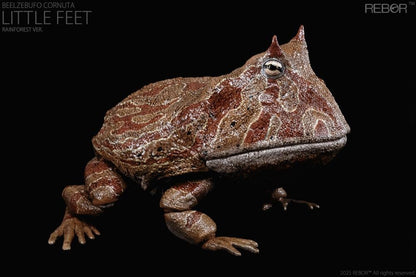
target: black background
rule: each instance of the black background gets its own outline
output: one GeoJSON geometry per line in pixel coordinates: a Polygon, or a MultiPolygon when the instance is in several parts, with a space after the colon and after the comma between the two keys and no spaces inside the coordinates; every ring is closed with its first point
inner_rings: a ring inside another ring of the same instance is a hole
{"type": "Polygon", "coordinates": [[[364,2],[314,3],[271,1],[251,1],[225,7],[221,4],[208,2],[183,5],[172,2],[168,4],[158,2],[134,5],[113,1],[106,4],[91,4],[75,2],[76,9],[92,10],[88,26],[52,26],[41,33],[1,33],[2,138],[6,164],[3,168],[3,239],[7,261],[21,261],[12,269],[17,272],[28,269],[42,274],[66,272],[85,274],[152,274],[249,273],[276,276],[308,275],[333,276],[352,275],[377,276],[376,271],[413,271],[416,265],[416,231],[414,225],[414,144],[415,122],[414,93],[415,58],[414,25],[416,7],[408,3],[408,14],[365,14],[364,2]],[[148,83],[179,76],[212,76],[225,74],[240,66],[253,55],[265,51],[275,33],[280,43],[285,43],[295,35],[300,24],[304,25],[312,67],[331,90],[352,129],[346,146],[329,165],[317,168],[304,168],[274,175],[255,176],[246,180],[224,179],[201,204],[200,209],[210,215],[218,224],[218,235],[236,236],[254,239],[259,243],[260,253],[256,255],[244,252],[242,257],[233,257],[224,252],[207,252],[177,239],[165,228],[162,211],[158,207],[159,198],[142,191],[133,182],[116,206],[94,221],[103,235],[83,246],[74,241],[71,252],[60,250],[62,240],[52,247],[47,244],[49,234],[60,224],[65,206],[59,194],[66,185],[82,184],[84,166],[94,156],[90,140],[100,128],[105,112],[128,95],[148,83]],[[293,205],[285,212],[278,206],[266,212],[261,211],[261,189],[263,183],[271,183],[285,187],[291,197],[318,202],[322,209],[311,211],[302,206],[293,205]]]}

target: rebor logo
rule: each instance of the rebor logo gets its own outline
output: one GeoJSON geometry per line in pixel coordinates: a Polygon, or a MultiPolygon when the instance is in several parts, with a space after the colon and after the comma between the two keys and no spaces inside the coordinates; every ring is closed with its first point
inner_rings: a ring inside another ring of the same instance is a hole
{"type": "Polygon", "coordinates": [[[410,2],[408,3],[365,3],[364,5],[364,9],[366,14],[407,14],[409,5],[415,5],[415,2],[410,2]]]}

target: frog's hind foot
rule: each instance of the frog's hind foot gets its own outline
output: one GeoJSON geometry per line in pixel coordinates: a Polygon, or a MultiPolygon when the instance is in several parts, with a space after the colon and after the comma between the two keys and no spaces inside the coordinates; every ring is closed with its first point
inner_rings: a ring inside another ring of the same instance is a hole
{"type": "Polygon", "coordinates": [[[263,205],[263,210],[267,210],[271,208],[274,204],[274,203],[279,202],[282,204],[284,210],[287,210],[287,207],[290,202],[305,204],[311,209],[320,208],[320,206],[319,205],[315,203],[302,200],[299,200],[287,198],[287,194],[285,190],[281,187],[275,189],[272,193],[270,202],[263,205]]]}
{"type": "Polygon", "coordinates": [[[197,180],[185,182],[172,187],[165,191],[160,202],[160,207],[164,209],[165,213],[164,215],[167,228],[176,236],[194,245],[201,245],[203,249],[215,251],[218,250],[225,250],[229,253],[238,256],[242,255],[236,248],[243,249],[255,253],[259,252],[257,243],[251,240],[231,237],[217,237],[216,234],[217,227],[215,222],[207,215],[191,208],[195,206],[203,196],[205,196],[211,189],[213,185],[212,180],[201,179],[203,180],[197,180]]]}

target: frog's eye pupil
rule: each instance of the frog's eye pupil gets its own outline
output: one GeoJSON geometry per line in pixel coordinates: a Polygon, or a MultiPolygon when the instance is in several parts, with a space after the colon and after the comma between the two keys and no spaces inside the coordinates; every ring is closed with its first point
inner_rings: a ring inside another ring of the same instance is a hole
{"type": "Polygon", "coordinates": [[[276,65],[272,64],[268,64],[267,67],[269,70],[274,71],[278,69],[278,67],[276,65]]]}
{"type": "Polygon", "coordinates": [[[283,63],[278,60],[274,58],[273,58],[266,60],[263,64],[262,72],[266,75],[266,77],[275,79],[281,77],[284,73],[285,68],[284,67],[283,63]]]}

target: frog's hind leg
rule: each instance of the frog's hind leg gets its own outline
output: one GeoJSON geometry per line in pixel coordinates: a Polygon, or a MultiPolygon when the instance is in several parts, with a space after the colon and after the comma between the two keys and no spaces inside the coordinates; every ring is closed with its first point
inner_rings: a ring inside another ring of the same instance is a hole
{"type": "Polygon", "coordinates": [[[73,239],[76,234],[78,241],[82,244],[86,243],[85,234],[91,239],[100,234],[96,228],[87,223],[80,220],[76,215],[96,215],[102,213],[103,209],[116,201],[125,189],[125,184],[122,178],[113,168],[109,163],[99,158],[94,158],[85,166],[85,185],[66,186],[61,194],[66,204],[65,213],[61,225],[57,227],[55,231],[51,233],[48,243],[53,245],[58,237],[63,236],[64,240],[62,248],[65,250],[69,250],[73,239]]]}
{"type": "Polygon", "coordinates": [[[202,245],[202,248],[208,250],[225,250],[234,255],[238,256],[242,254],[235,248],[240,248],[255,253],[259,252],[257,243],[251,240],[231,237],[216,237],[216,224],[209,216],[201,212],[192,209],[213,187],[212,179],[204,179],[203,180],[191,181],[179,184],[168,189],[163,195],[160,202],[160,207],[164,209],[165,213],[165,221],[168,228],[174,235],[192,244],[197,244],[202,245]]]}

